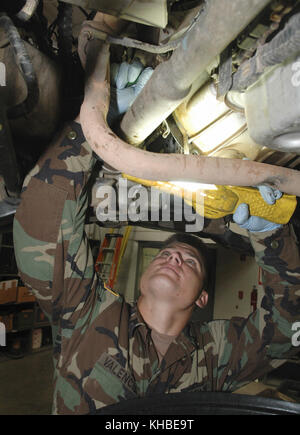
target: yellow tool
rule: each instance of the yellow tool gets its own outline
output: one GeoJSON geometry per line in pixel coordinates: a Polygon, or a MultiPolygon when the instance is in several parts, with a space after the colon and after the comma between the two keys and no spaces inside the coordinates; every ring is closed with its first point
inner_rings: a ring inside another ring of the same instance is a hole
{"type": "Polygon", "coordinates": [[[123,177],[136,183],[146,186],[155,188],[167,193],[182,197],[186,203],[193,206],[197,213],[207,218],[214,219],[220,218],[234,213],[238,206],[242,203],[247,203],[249,206],[250,215],[260,217],[275,223],[282,224],[288,223],[294,212],[297,204],[296,196],[285,194],[272,205],[267,204],[262,197],[258,189],[251,187],[246,187],[207,185],[208,188],[199,188],[191,194],[187,195],[187,189],[180,187],[172,182],[166,182],[146,180],[133,177],[123,173],[123,177]]]}

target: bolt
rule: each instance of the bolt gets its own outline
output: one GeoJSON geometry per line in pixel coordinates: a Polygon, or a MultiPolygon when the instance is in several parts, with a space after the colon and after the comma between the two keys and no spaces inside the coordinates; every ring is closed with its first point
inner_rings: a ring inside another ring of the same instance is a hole
{"type": "Polygon", "coordinates": [[[71,140],[75,140],[77,136],[76,132],[74,131],[70,131],[68,134],[68,138],[71,140]]]}

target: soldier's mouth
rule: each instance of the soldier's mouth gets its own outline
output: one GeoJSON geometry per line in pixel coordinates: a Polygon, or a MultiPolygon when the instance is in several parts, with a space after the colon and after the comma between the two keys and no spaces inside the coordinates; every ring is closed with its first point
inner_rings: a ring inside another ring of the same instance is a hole
{"type": "Polygon", "coordinates": [[[161,271],[162,269],[171,271],[177,275],[179,278],[180,276],[180,274],[178,270],[176,270],[176,268],[170,265],[163,265],[165,266],[161,266],[160,269],[161,271]]]}

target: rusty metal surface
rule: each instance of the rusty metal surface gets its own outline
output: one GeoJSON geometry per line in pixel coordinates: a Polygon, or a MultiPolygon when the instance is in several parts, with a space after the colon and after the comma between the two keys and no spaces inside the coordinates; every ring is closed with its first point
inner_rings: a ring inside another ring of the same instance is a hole
{"type": "MultiPolygon", "coordinates": [[[[31,59],[34,69],[37,73],[37,77],[40,95],[37,103],[33,111],[25,117],[12,120],[10,122],[12,130],[16,132],[21,136],[37,136],[43,138],[49,138],[56,130],[60,115],[61,93],[61,74],[58,66],[39,51],[28,43],[24,42],[27,51],[31,59]]],[[[6,67],[6,85],[4,89],[6,107],[13,107],[21,103],[26,98],[27,90],[23,77],[17,65],[12,48],[9,44],[0,49],[0,61],[4,63],[6,67]]]]}
{"type": "Polygon", "coordinates": [[[206,69],[212,62],[237,36],[271,1],[265,0],[256,0],[248,1],[234,0],[226,3],[226,8],[223,0],[211,0],[203,10],[200,18],[183,40],[179,48],[175,50],[170,59],[157,67],[149,81],[122,120],[121,129],[127,142],[136,145],[141,144],[167,116],[171,114],[186,97],[192,84],[206,69]]]}

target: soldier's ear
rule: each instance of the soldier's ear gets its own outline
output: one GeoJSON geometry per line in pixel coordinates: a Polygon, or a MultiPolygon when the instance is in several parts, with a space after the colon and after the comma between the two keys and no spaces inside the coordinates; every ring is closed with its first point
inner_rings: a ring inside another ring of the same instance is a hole
{"type": "Polygon", "coordinates": [[[206,290],[202,290],[199,297],[198,298],[195,303],[196,303],[197,306],[202,309],[207,305],[208,299],[208,292],[207,294],[206,290]]]}

